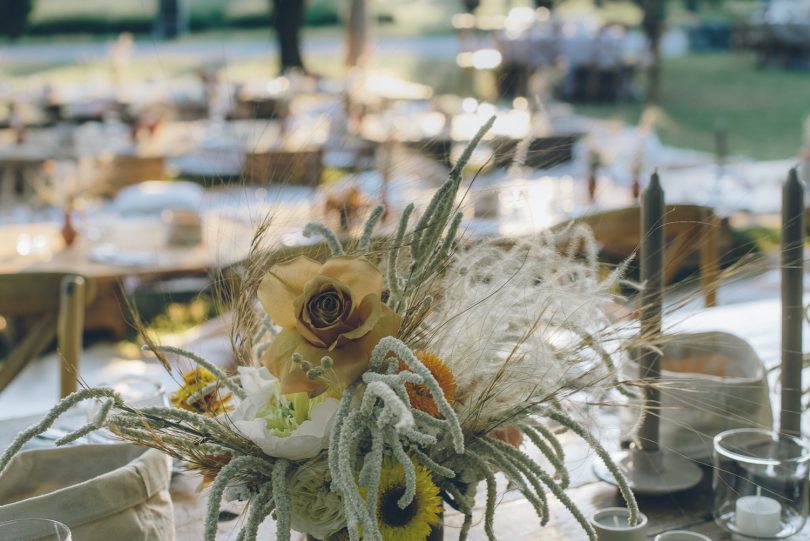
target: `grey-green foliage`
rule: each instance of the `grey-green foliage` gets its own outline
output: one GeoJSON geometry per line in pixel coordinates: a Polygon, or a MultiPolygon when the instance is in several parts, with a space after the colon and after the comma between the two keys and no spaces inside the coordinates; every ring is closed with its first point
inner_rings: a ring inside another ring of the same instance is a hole
{"type": "MultiPolygon", "coordinates": [[[[456,454],[464,453],[464,439],[458,419],[434,377],[404,343],[393,337],[384,337],[373,350],[369,365],[370,369],[362,377],[363,386],[356,384],[348,388],[342,397],[329,447],[329,464],[333,490],[339,492],[344,502],[350,541],[359,541],[361,532],[365,541],[383,541],[376,518],[377,492],[385,456],[392,456],[404,469],[407,489],[397,504],[403,509],[410,504],[415,492],[415,474],[414,457],[427,457],[425,450],[440,445],[446,445],[456,454]],[[423,385],[429,391],[442,415],[442,419],[429,419],[413,413],[405,386],[408,382],[423,385]],[[349,407],[362,390],[362,398],[358,409],[349,407]],[[434,434],[440,429],[445,435],[441,443],[434,434]],[[407,370],[399,371],[400,360],[406,364],[407,370]],[[365,499],[359,485],[364,487],[366,494],[365,499]]],[[[454,477],[454,472],[428,459],[422,463],[438,476],[454,477]]]]}
{"type": "MultiPolygon", "coordinates": [[[[470,142],[451,171],[448,179],[436,192],[414,227],[409,230],[410,219],[414,211],[414,204],[407,205],[402,214],[391,246],[384,261],[386,268],[386,287],[389,293],[386,303],[399,313],[408,305],[406,301],[416,288],[439,272],[453,252],[463,215],[456,210],[456,200],[463,177],[462,173],[476,147],[495,122],[494,115],[479,130],[470,142]],[[403,251],[408,260],[401,269],[403,251]]],[[[323,237],[333,256],[345,254],[345,249],[335,233],[324,224],[317,222],[311,222],[306,225],[304,232],[306,236],[319,235],[323,237]]],[[[365,225],[355,253],[359,255],[367,255],[373,231],[384,212],[384,208],[380,206],[373,211],[365,225]]]]}

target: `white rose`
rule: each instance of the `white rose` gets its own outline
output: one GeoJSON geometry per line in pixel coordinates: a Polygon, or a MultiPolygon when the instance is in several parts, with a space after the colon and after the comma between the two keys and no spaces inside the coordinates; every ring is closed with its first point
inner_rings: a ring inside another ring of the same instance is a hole
{"type": "Polygon", "coordinates": [[[234,425],[244,436],[255,443],[269,456],[293,460],[300,460],[314,457],[322,450],[327,448],[339,403],[336,399],[323,396],[310,399],[306,393],[296,393],[288,395],[281,395],[279,382],[264,368],[240,367],[239,372],[242,385],[247,395],[233,412],[227,414],[234,425]]]}
{"type": "Polygon", "coordinates": [[[297,468],[290,480],[291,508],[291,527],[297,531],[307,533],[318,539],[325,539],[344,528],[346,524],[343,502],[339,494],[331,490],[331,478],[328,463],[325,456],[320,457],[297,468]]]}

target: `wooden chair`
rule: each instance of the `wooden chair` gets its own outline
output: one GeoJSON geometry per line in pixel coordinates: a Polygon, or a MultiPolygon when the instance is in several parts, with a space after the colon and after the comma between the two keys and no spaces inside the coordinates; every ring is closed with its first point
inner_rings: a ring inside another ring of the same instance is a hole
{"type": "Polygon", "coordinates": [[[21,273],[17,274],[0,274],[0,314],[6,318],[27,319],[33,322],[25,336],[18,340],[8,356],[0,362],[0,393],[6,388],[28,363],[41,354],[56,336],[58,352],[61,358],[60,381],[60,394],[63,398],[77,389],[78,360],[81,353],[85,308],[94,296],[94,287],[81,276],[59,273],[21,273]]]}
{"type": "Polygon", "coordinates": [[[97,177],[92,188],[88,191],[93,195],[106,196],[114,196],[118,191],[127,186],[150,180],[162,180],[166,177],[165,160],[162,156],[150,156],[119,154],[103,160],[97,164],[97,177]]]}
{"type": "Polygon", "coordinates": [[[320,184],[324,167],[323,162],[323,151],[319,149],[290,151],[274,150],[263,152],[250,152],[246,154],[243,169],[243,176],[246,181],[264,184],[278,183],[316,187],[320,184]]]}
{"type": "MultiPolygon", "coordinates": [[[[704,292],[706,306],[715,306],[723,227],[720,219],[711,208],[694,205],[667,205],[665,223],[665,253],[664,284],[671,282],[677,272],[689,263],[689,258],[695,254],[698,256],[702,288],[704,292]]],[[[640,208],[636,206],[593,214],[577,219],[576,222],[587,224],[593,231],[596,241],[600,246],[603,254],[610,258],[625,259],[637,251],[641,243],[640,208]]]]}

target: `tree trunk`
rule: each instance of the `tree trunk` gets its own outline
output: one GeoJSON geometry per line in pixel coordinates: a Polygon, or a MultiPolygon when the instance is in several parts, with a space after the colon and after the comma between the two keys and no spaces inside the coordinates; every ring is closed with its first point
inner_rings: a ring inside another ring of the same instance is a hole
{"type": "Polygon", "coordinates": [[[665,0],[638,0],[644,12],[642,24],[645,34],[648,38],[650,51],[650,63],[647,75],[648,80],[647,85],[647,102],[657,102],[660,96],[661,60],[661,43],[666,15],[666,7],[665,0]]]}
{"type": "Polygon", "coordinates": [[[647,87],[646,98],[647,102],[654,103],[659,101],[660,95],[661,63],[661,53],[660,49],[661,41],[661,32],[660,30],[655,33],[646,35],[650,42],[650,54],[651,58],[647,76],[647,87]]]}
{"type": "Polygon", "coordinates": [[[271,0],[273,4],[273,22],[279,45],[280,71],[284,73],[292,69],[300,69],[305,71],[300,48],[300,34],[304,19],[305,5],[305,0],[271,0]]]}
{"type": "Polygon", "coordinates": [[[163,39],[173,39],[188,32],[188,10],[185,0],[160,0],[158,7],[157,33],[163,39]]]}
{"type": "Polygon", "coordinates": [[[370,46],[370,35],[371,19],[369,7],[369,0],[351,0],[347,24],[347,43],[346,66],[349,68],[355,67],[366,68],[370,46]]]}

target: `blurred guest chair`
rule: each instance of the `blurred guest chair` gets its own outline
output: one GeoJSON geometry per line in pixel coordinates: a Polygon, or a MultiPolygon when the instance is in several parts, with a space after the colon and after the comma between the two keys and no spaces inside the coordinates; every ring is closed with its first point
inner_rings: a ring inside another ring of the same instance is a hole
{"type": "Polygon", "coordinates": [[[246,182],[262,184],[278,183],[316,187],[320,184],[323,171],[323,150],[319,149],[290,151],[274,150],[263,152],[247,152],[243,170],[243,176],[246,182]]]}
{"type": "Polygon", "coordinates": [[[77,390],[78,361],[82,348],[82,338],[85,308],[94,296],[94,285],[78,275],[58,273],[19,273],[15,274],[0,274],[0,314],[6,318],[27,320],[32,323],[24,337],[17,341],[6,358],[0,361],[0,393],[4,390],[29,363],[43,352],[56,336],[58,353],[61,359],[60,378],[60,394],[62,398],[77,390]]]}
{"type": "Polygon", "coordinates": [[[127,186],[150,180],[162,180],[166,176],[164,156],[147,156],[132,154],[117,154],[98,164],[99,173],[92,190],[94,195],[113,196],[127,186]]]}
{"type": "MultiPolygon", "coordinates": [[[[679,271],[690,266],[690,256],[697,254],[701,283],[706,305],[710,307],[716,305],[716,294],[724,227],[722,221],[711,208],[694,205],[667,205],[666,210],[665,233],[666,246],[665,251],[664,284],[670,283],[679,271]]],[[[574,223],[584,223],[590,227],[603,255],[609,259],[624,260],[637,251],[641,243],[640,207],[636,206],[592,214],[577,219],[574,223]]]]}

